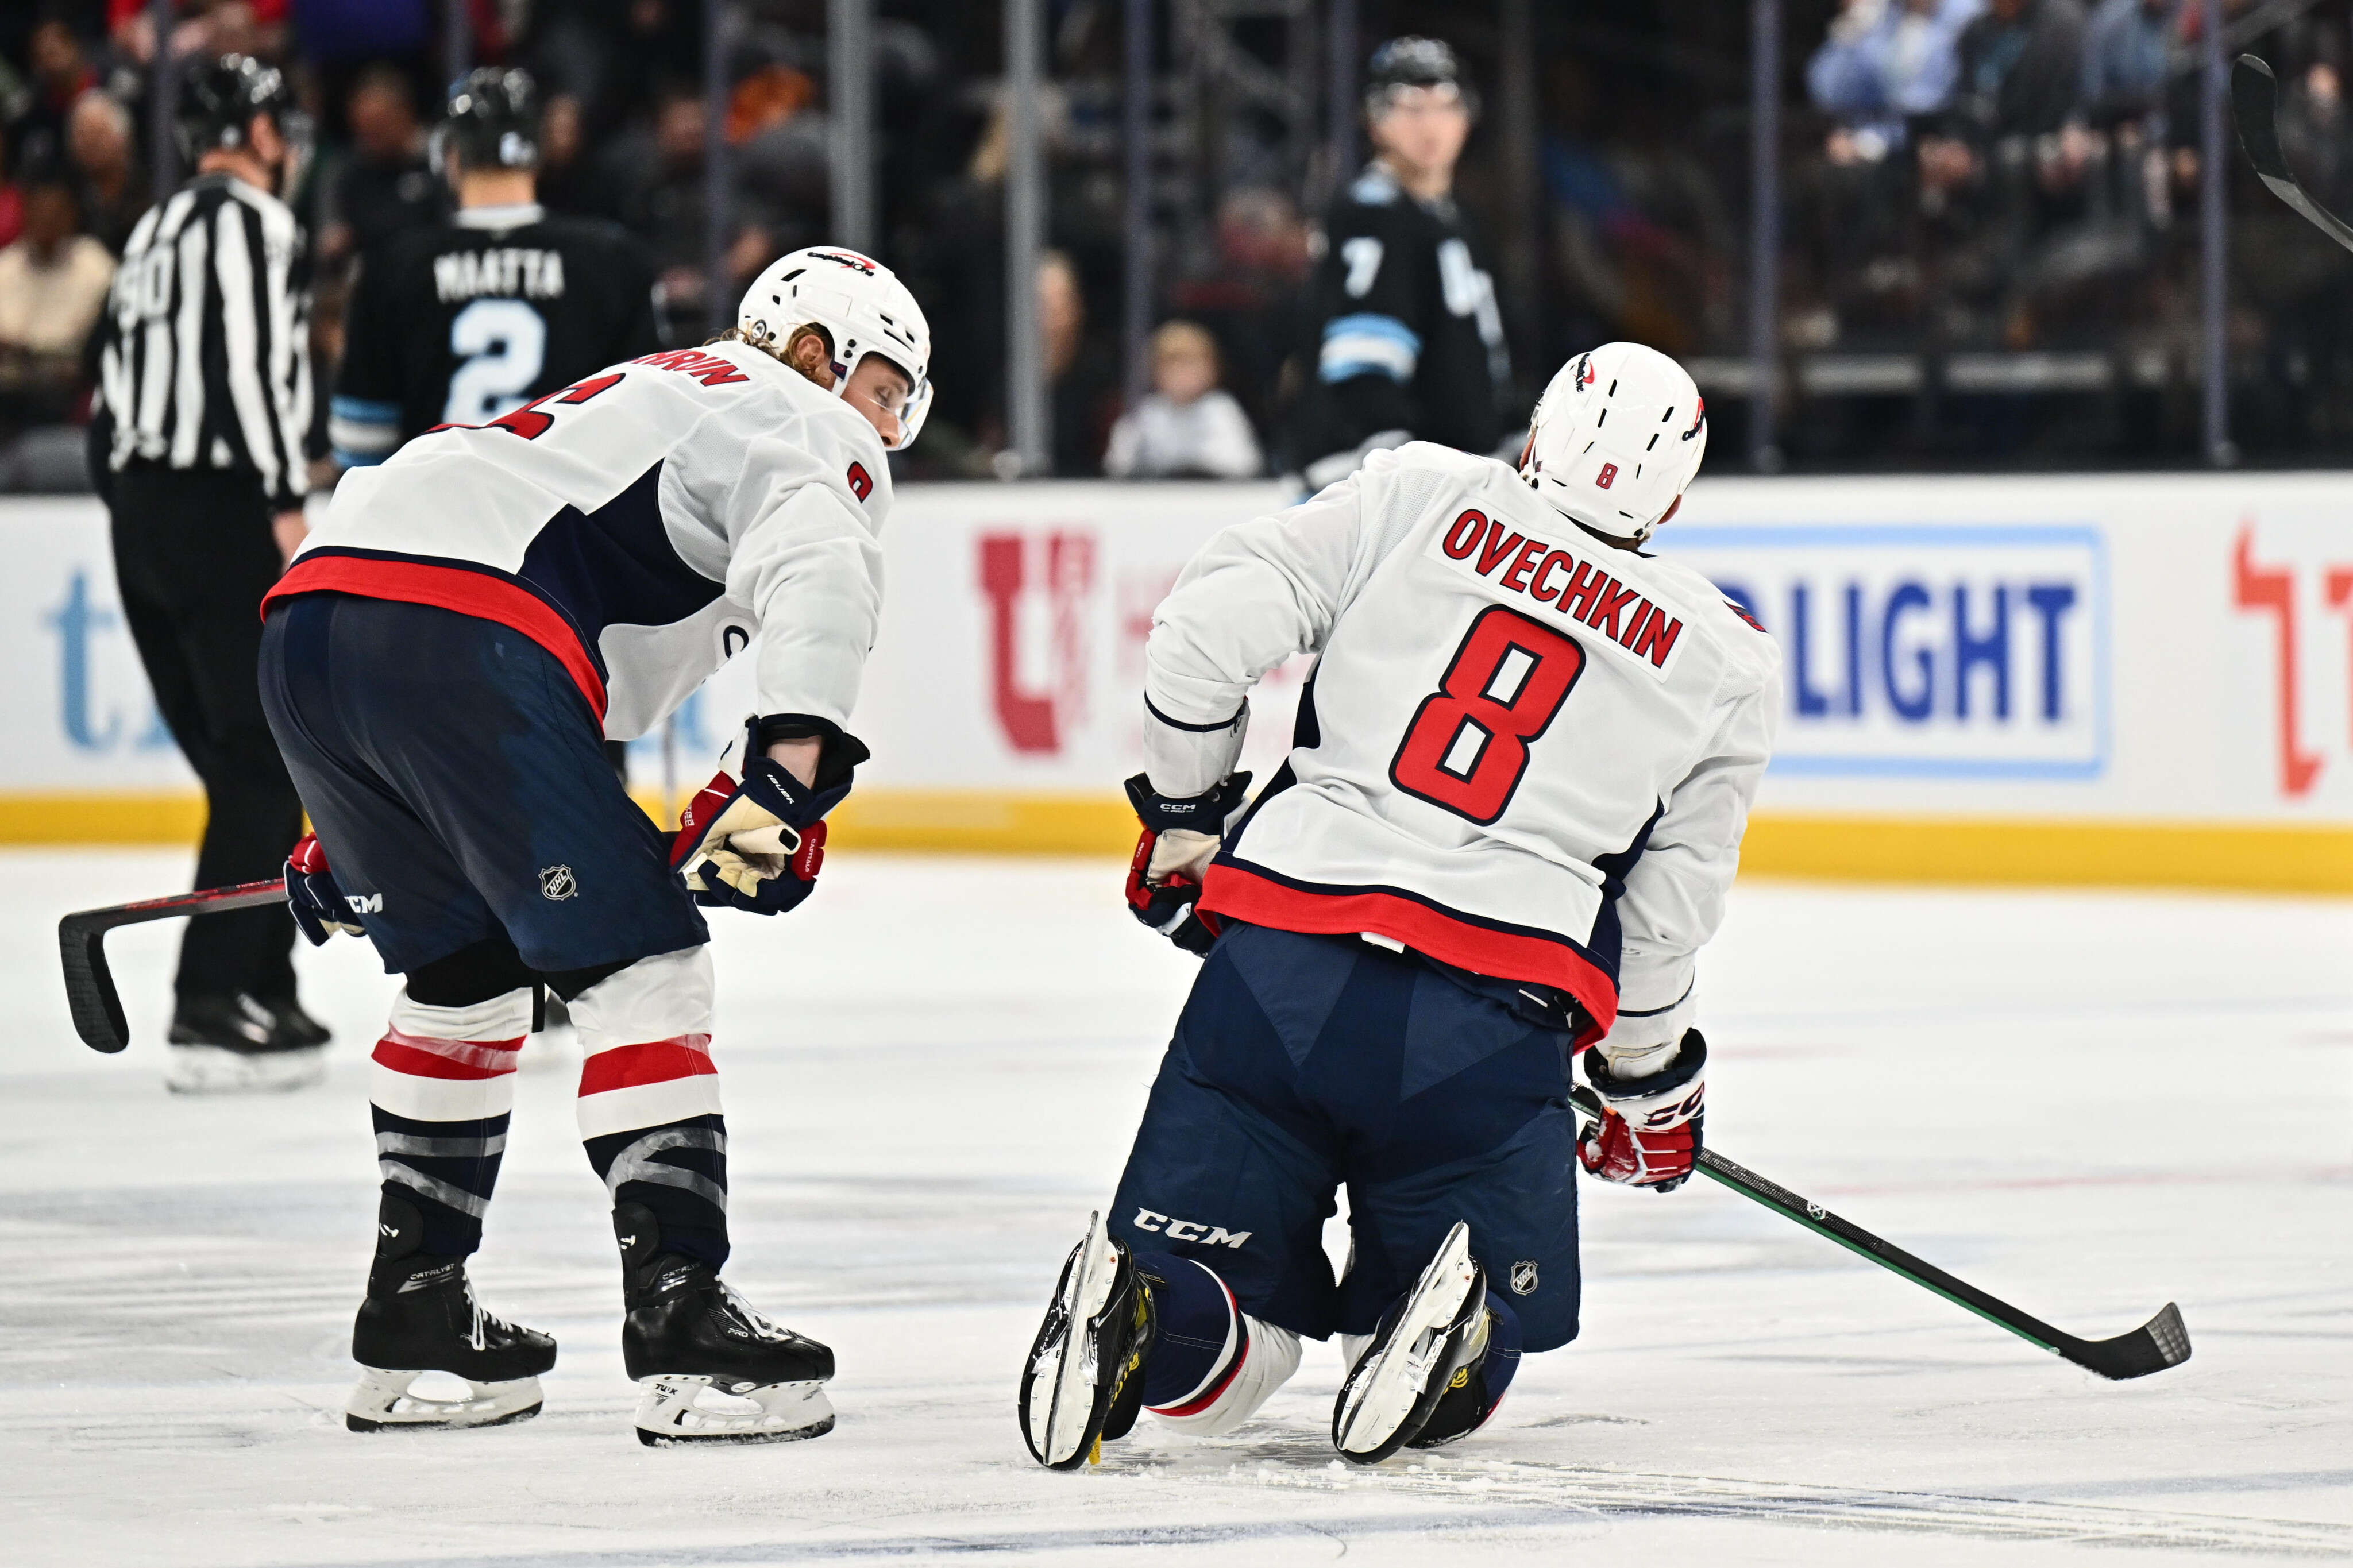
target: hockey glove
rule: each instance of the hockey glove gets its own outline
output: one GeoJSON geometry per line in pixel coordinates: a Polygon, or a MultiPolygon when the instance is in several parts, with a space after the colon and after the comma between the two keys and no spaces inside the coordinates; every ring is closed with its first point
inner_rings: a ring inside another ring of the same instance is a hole
{"type": "Polygon", "coordinates": [[[1252,774],[1241,771],[1198,796],[1179,798],[1158,795],[1151,790],[1148,775],[1141,773],[1125,782],[1126,793],[1144,826],[1127,876],[1124,897],[1138,921],[1189,952],[1206,956],[1221,930],[1218,917],[1197,910],[1203,875],[1220,847],[1225,822],[1241,802],[1252,774]]]}
{"type": "Polygon", "coordinates": [[[826,742],[815,781],[805,784],[765,753],[764,729],[772,740],[796,737],[773,733],[779,721],[753,719],[747,723],[742,778],[722,771],[698,793],[681,815],[680,830],[673,842],[672,859],[695,903],[774,915],[797,907],[812,890],[822,866],[827,833],[824,816],[849,793],[853,768],[868,755],[865,746],[831,725],[797,725],[800,733],[823,732],[826,742]]]}
{"type": "Polygon", "coordinates": [[[1586,1053],[1587,1077],[1608,1108],[1600,1121],[1585,1127],[1578,1139],[1578,1156],[1587,1173],[1605,1180],[1669,1192],[1687,1181],[1703,1146],[1705,1043],[1698,1029],[1690,1029],[1664,1065],[1652,1070],[1620,1076],[1598,1050],[1586,1053]]]}
{"type": "Polygon", "coordinates": [[[345,897],[333,879],[326,857],[315,836],[307,833],[294,847],[285,862],[283,873],[288,906],[302,934],[313,945],[322,945],[334,934],[364,935],[364,931],[349,911],[345,897]]]}

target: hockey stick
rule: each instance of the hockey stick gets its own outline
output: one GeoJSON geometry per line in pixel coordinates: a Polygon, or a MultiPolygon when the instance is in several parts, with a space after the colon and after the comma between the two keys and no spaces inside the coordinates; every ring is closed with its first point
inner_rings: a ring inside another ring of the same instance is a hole
{"type": "Polygon", "coordinates": [[[81,1040],[94,1050],[109,1054],[123,1051],[128,1042],[127,1021],[102,949],[105,933],[116,927],[184,915],[202,915],[259,907],[285,900],[283,880],[273,879],[71,913],[59,920],[58,935],[66,990],[74,1025],[81,1040]]]}
{"type": "MultiPolygon", "coordinates": [[[[1970,1285],[1711,1150],[1703,1148],[1696,1164],[1702,1173],[2063,1359],[2112,1380],[2133,1379],[2158,1372],[2189,1359],[2191,1347],[2177,1305],[2169,1302],[2143,1327],[2108,1340],[2086,1341],[2066,1333],[1970,1285]]],[[[1599,1098],[1580,1085],[1570,1095],[1579,1112],[1597,1121],[1604,1111],[1599,1098]]]]}
{"type": "Polygon", "coordinates": [[[2353,251],[2353,227],[2319,205],[2307,195],[2287,164],[2279,135],[2277,118],[2278,83],[2270,67],[2259,58],[2250,54],[2238,56],[2232,69],[2231,92],[2234,121],[2242,145],[2260,178],[2272,193],[2340,245],[2353,251]]]}

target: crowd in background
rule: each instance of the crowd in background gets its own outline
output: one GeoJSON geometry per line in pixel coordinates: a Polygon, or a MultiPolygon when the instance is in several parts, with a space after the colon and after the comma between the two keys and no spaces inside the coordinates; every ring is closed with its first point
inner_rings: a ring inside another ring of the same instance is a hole
{"type": "MultiPolygon", "coordinates": [[[[2199,0],[1841,0],[1805,69],[1816,141],[1801,168],[1785,339],[1795,349],[1865,351],[1894,348],[2095,351],[2151,374],[2166,366],[2186,396],[2197,354],[2205,5],[2199,0]]],[[[2238,392],[2240,426],[2323,440],[2353,426],[2353,368],[2346,324],[2353,274],[2331,247],[2295,231],[2299,221],[2243,176],[2234,132],[2229,132],[2232,353],[2267,362],[2238,392]]],[[[2340,209],[2353,195],[2353,123],[2343,92],[2351,34],[2342,4],[2258,7],[2254,0],[2224,4],[2225,57],[2256,47],[2284,81],[2282,132],[2289,153],[2323,204],[2340,209]]]]}
{"type": "MultiPolygon", "coordinates": [[[[2092,349],[2176,367],[2158,400],[2195,401],[2199,0],[1792,0],[1782,341],[1792,352],[2092,349]]],[[[1297,464],[1284,424],[1312,338],[1301,305],[1333,171],[1304,179],[1231,129],[1217,190],[1162,220],[1148,395],[1130,400],[1118,325],[1124,283],[1119,127],[1120,12],[1116,0],[1052,0],[1046,102],[1050,248],[1037,278],[1058,475],[1280,472],[1297,464]]],[[[1522,266],[1500,279],[1517,365],[1540,368],[1606,337],[1630,337],[1682,355],[1737,354],[1745,339],[1746,6],[1725,0],[1600,0],[1539,17],[1535,214],[1513,210],[1491,111],[1461,165],[1459,199],[1490,234],[1523,237],[1522,266]]],[[[127,232],[153,200],[151,8],[136,0],[26,0],[0,21],[0,489],[72,485],[92,373],[84,348],[127,232]]],[[[937,405],[910,471],[933,478],[992,474],[1005,444],[1003,216],[1008,144],[997,6],[948,0],[881,0],[876,25],[880,252],[913,287],[935,324],[937,405]]],[[[542,200],[627,226],[654,253],[670,340],[699,342],[708,330],[702,0],[473,0],[474,57],[529,68],[543,94],[542,200]]],[[[286,65],[317,125],[317,153],[293,199],[315,246],[317,360],[330,374],[354,266],[388,233],[441,218],[448,198],[427,163],[427,138],[443,90],[442,0],[174,0],[167,47],[185,57],[241,48],[286,65]]],[[[2232,348],[2254,369],[2236,393],[2242,426],[2308,450],[2353,427],[2353,268],[2244,180],[2233,188],[2232,348]]],[[[825,0],[750,0],[728,59],[723,129],[736,191],[726,270],[740,281],[777,253],[828,237],[825,0]]],[[[2284,20],[2253,40],[2281,70],[2290,152],[2324,204],[2353,207],[2348,0],[2282,8],[2284,20]]],[[[1493,6],[1364,1],[1364,37],[1417,29],[1448,36],[1490,84],[1502,68],[1493,6]]],[[[2181,421],[2158,407],[2076,455],[2161,460],[2181,421]]],[[[2034,446],[2053,426],[2021,416],[1969,448],[1987,461],[2034,446]]],[[[1851,460],[1829,416],[1798,420],[1825,462],[1851,460]]],[[[1905,449],[1884,427],[1851,432],[1851,444],[1905,449]]]]}

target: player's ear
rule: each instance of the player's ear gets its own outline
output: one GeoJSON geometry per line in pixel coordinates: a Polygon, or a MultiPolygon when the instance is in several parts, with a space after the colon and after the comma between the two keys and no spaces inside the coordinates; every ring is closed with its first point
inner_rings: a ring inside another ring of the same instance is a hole
{"type": "Polygon", "coordinates": [[[786,344],[782,357],[788,365],[808,379],[830,390],[833,380],[830,363],[830,347],[823,334],[805,326],[797,330],[786,344]]]}

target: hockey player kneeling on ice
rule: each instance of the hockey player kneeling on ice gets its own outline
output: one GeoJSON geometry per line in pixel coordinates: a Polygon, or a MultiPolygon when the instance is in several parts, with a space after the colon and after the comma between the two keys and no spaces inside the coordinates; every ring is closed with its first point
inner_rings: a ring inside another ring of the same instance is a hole
{"type": "Polygon", "coordinates": [[[1301,1337],[1341,1336],[1348,1370],[1331,1424],[1338,1453],[1364,1464],[1464,1437],[1493,1415],[1523,1358],[1576,1337],[1580,1288],[1574,1172],[1668,1192],[1687,1181],[1701,1145],[1706,1045],[1693,1025],[1695,952],[1715,931],[1778,709],[1778,654],[1756,624],[1698,574],[1641,549],[1677,508],[1705,449],[1704,409],[1689,376],[1654,350],[1617,342],[1578,356],[1551,381],[1515,469],[1423,442],[1373,453],[1358,471],[1288,511],[1227,529],[1200,552],[1157,611],[1146,654],[1147,772],[1128,784],[1144,827],[1126,891],[1136,916],[1206,961],[1176,1026],[1113,1201],[1071,1255],[1027,1365],[1018,1408],[1031,1454],[1056,1468],[1082,1464],[1148,1411],[1176,1430],[1216,1435],[1245,1422],[1298,1366],[1301,1337]],[[1300,651],[1317,655],[1287,761],[1252,804],[1235,768],[1255,680],[1300,651]],[[1335,1281],[1320,1240],[1341,1184],[1350,1191],[1351,1264],[1335,1281]],[[1567,1098],[1577,1057],[1609,1110],[1582,1138],[1567,1098]]]}
{"type": "Polygon", "coordinates": [[[914,438],[929,402],[927,327],[913,298],[888,270],[855,252],[820,247],[783,258],[755,279],[725,341],[626,362],[476,426],[441,427],[343,480],[330,513],[269,598],[260,670],[264,705],[318,834],[288,865],[289,899],[309,935],[361,930],[404,983],[374,1057],[372,1097],[383,1189],[376,1255],[353,1346],[366,1373],[346,1413],[351,1427],[486,1425],[534,1414],[554,1342],[481,1311],[467,1279],[507,1137],[514,1070],[539,986],[565,998],[585,1054],[577,1105],[586,1152],[610,1194],[624,1273],[626,1370],[643,1390],[636,1426],[646,1443],[806,1438],[830,1429],[828,1349],[763,1321],[718,1276],[729,1258],[727,1146],[712,1047],[712,975],[702,905],[780,913],[808,897],[822,864],[826,815],[846,795],[867,749],[846,730],[880,616],[880,530],[891,499],[888,451],[914,438]],[[735,762],[697,797],[672,843],[630,801],[600,749],[655,726],[720,664],[749,647],[760,700],[735,762]],[[472,1386],[464,1400],[421,1398],[409,1386],[424,1372],[453,1373],[472,1386]]]}

